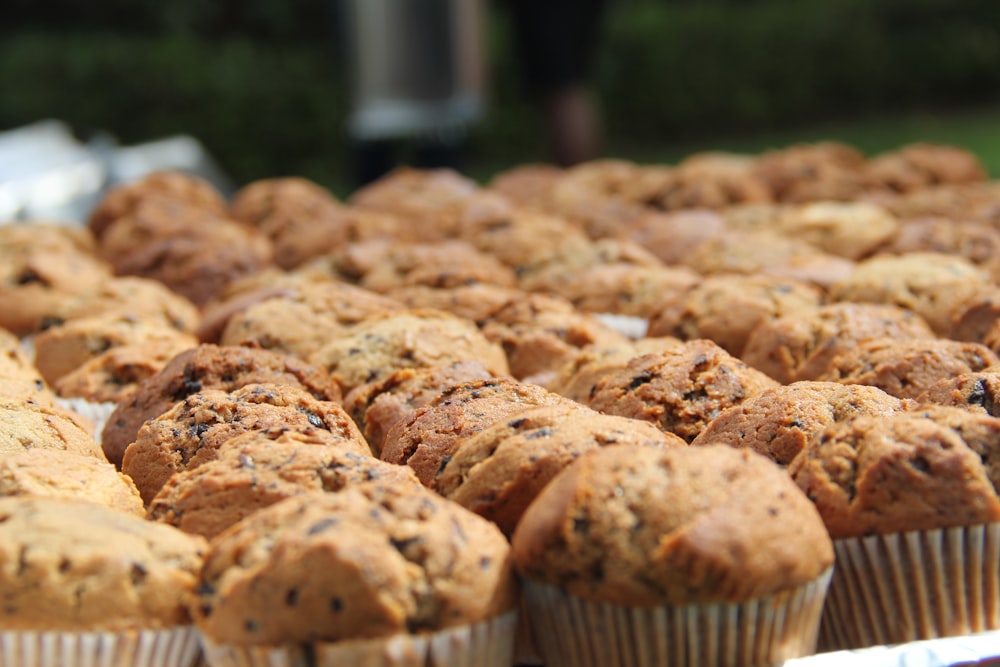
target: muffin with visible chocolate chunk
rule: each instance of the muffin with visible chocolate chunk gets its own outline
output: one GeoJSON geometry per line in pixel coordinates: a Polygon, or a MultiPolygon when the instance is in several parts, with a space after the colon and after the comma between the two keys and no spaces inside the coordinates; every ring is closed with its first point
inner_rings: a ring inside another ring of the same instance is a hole
{"type": "Polygon", "coordinates": [[[751,332],[741,357],[748,364],[784,384],[802,380],[815,380],[838,354],[855,346],[861,341],[874,338],[893,338],[897,340],[912,338],[928,339],[936,337],[923,318],[909,310],[893,305],[863,304],[844,302],[824,305],[804,312],[789,313],[778,318],[764,320],[751,332]]]}
{"type": "Polygon", "coordinates": [[[263,350],[205,344],[184,351],[170,360],[162,370],[143,382],[124,400],[119,403],[103,429],[101,443],[109,460],[119,466],[126,447],[134,440],[143,423],[166,412],[176,403],[204,389],[214,388],[229,391],[253,383],[283,383],[302,388],[319,400],[340,401],[342,396],[338,386],[319,369],[293,357],[263,350]]]}
{"type": "Polygon", "coordinates": [[[675,168],[643,168],[637,178],[626,186],[624,198],[636,201],[656,210],[667,211],[690,209],[707,209],[714,210],[745,203],[768,202],[773,200],[772,192],[767,183],[753,173],[747,162],[734,160],[730,162],[720,160],[713,163],[692,161],[680,164],[675,168]]]}
{"type": "Polygon", "coordinates": [[[843,202],[823,201],[788,207],[779,218],[777,228],[792,237],[806,241],[826,252],[853,260],[859,260],[870,255],[882,244],[894,236],[900,227],[900,223],[890,212],[875,204],[861,201],[843,202]]]}
{"type": "Polygon", "coordinates": [[[608,373],[619,368],[635,357],[651,353],[658,353],[666,349],[682,346],[684,341],[671,337],[645,337],[637,340],[630,340],[615,344],[593,344],[581,348],[576,356],[565,362],[547,382],[538,382],[543,386],[561,395],[584,404],[598,381],[608,373]]]}
{"type": "Polygon", "coordinates": [[[776,200],[784,202],[836,201],[850,201],[859,198],[864,192],[867,185],[866,158],[856,149],[842,142],[826,141],[814,143],[804,143],[764,152],[758,157],[753,166],[754,173],[768,184],[776,200]]]}
{"type": "Polygon", "coordinates": [[[780,664],[787,659],[812,654],[833,558],[830,540],[815,507],[776,464],[750,451],[725,447],[679,448],[616,446],[588,451],[557,475],[527,509],[513,536],[512,549],[515,563],[525,582],[528,616],[547,666],[604,665],[609,654],[636,656],[628,663],[644,667],[667,664],[743,664],[747,656],[756,656],[753,664],[780,664]]]}
{"type": "Polygon", "coordinates": [[[995,417],[1000,417],[1000,366],[994,366],[978,372],[962,373],[953,377],[943,378],[928,387],[915,398],[918,403],[926,403],[963,408],[975,412],[980,412],[995,417]]]}
{"type": "Polygon", "coordinates": [[[837,355],[826,369],[817,379],[841,383],[874,386],[900,399],[915,398],[935,382],[964,373],[976,372],[1000,363],[1000,358],[982,344],[939,339],[916,339],[898,340],[891,338],[878,338],[862,341],[837,355]]]}
{"type": "Polygon", "coordinates": [[[929,252],[919,252],[896,256],[878,256],[859,263],[852,273],[831,288],[830,299],[834,301],[890,304],[909,309],[923,317],[937,334],[946,335],[952,327],[952,311],[954,307],[990,283],[989,277],[963,257],[929,252]]]}
{"type": "Polygon", "coordinates": [[[308,358],[311,363],[327,372],[340,386],[345,393],[362,384],[376,381],[389,375],[397,369],[428,367],[461,360],[479,360],[491,373],[505,376],[509,371],[507,360],[501,347],[487,339],[473,323],[442,311],[424,309],[420,310],[403,310],[381,314],[357,325],[343,335],[331,341],[308,358]]]}
{"type": "Polygon", "coordinates": [[[352,326],[371,318],[404,308],[399,302],[363,288],[337,281],[325,280],[282,289],[277,293],[262,295],[260,299],[229,317],[220,335],[219,342],[223,345],[241,345],[270,350],[306,359],[332,340],[347,334],[352,326]]]}
{"type": "Polygon", "coordinates": [[[286,498],[314,491],[336,492],[360,483],[374,482],[393,485],[420,483],[408,467],[389,464],[374,458],[364,445],[355,440],[334,441],[329,438],[280,428],[262,431],[250,431],[225,441],[218,450],[218,459],[173,475],[149,504],[149,519],[173,525],[185,531],[211,539],[249,515],[286,498]]]}
{"type": "Polygon", "coordinates": [[[145,511],[139,492],[130,478],[117,471],[112,464],[93,456],[85,456],[68,450],[38,448],[0,456],[0,497],[26,496],[39,497],[55,497],[95,503],[134,515],[145,516],[145,511]]]}
{"type": "Polygon", "coordinates": [[[450,458],[463,441],[494,423],[514,416],[529,408],[548,405],[579,405],[569,400],[535,385],[521,382],[509,377],[499,377],[491,379],[465,382],[446,389],[429,403],[418,409],[409,418],[397,421],[386,435],[380,457],[386,462],[411,466],[422,483],[431,486],[450,458]]]}
{"type": "Polygon", "coordinates": [[[36,667],[68,667],[112,662],[123,667],[192,667],[199,657],[199,642],[187,608],[196,586],[206,544],[203,539],[98,504],[59,498],[19,497],[0,499],[0,563],[0,586],[4,599],[0,653],[15,664],[36,667]]]}
{"type": "Polygon", "coordinates": [[[672,336],[685,340],[700,338],[709,338],[735,356],[741,355],[751,332],[762,320],[780,317],[790,313],[800,313],[819,306],[822,301],[822,292],[814,285],[798,280],[765,275],[716,274],[705,277],[689,290],[663,302],[650,321],[647,336],[672,336]]]}
{"type": "Polygon", "coordinates": [[[480,283],[509,287],[516,287],[518,280],[514,270],[495,257],[477,249],[474,245],[458,240],[447,240],[434,243],[398,243],[388,246],[382,259],[357,279],[358,286],[384,293],[395,288],[414,285],[424,285],[441,288],[480,283]]]}
{"type": "Polygon", "coordinates": [[[360,385],[345,396],[344,405],[365,436],[374,454],[379,457],[385,436],[395,423],[410,416],[419,408],[435,399],[442,392],[461,383],[489,379],[496,376],[477,360],[462,360],[447,364],[416,368],[403,368],[382,379],[360,385]]]}
{"type": "Polygon", "coordinates": [[[766,456],[780,465],[787,466],[807,445],[813,436],[831,424],[839,423],[861,415],[878,416],[890,415],[905,408],[903,402],[878,388],[861,385],[846,385],[833,382],[803,381],[767,389],[739,404],[725,409],[691,442],[692,446],[724,444],[736,448],[748,448],[766,456]]]}
{"type": "Polygon", "coordinates": [[[33,399],[40,402],[52,402],[54,398],[47,384],[38,371],[17,336],[0,327],[0,399],[33,399]]]}
{"type": "Polygon", "coordinates": [[[422,309],[427,308],[445,311],[462,318],[473,321],[480,327],[498,312],[515,301],[525,299],[529,294],[519,289],[478,283],[445,288],[437,288],[426,286],[410,286],[398,288],[388,291],[386,295],[412,309],[422,309]]]}
{"type": "Polygon", "coordinates": [[[83,293],[65,304],[64,308],[48,317],[50,326],[74,319],[104,315],[117,315],[128,318],[159,321],[181,332],[195,332],[202,314],[192,302],[156,280],[134,276],[116,276],[103,281],[92,290],[83,293]]]}
{"type": "Polygon", "coordinates": [[[464,221],[458,232],[460,239],[475,246],[479,251],[488,253],[516,271],[520,275],[552,257],[562,254],[573,248],[578,249],[589,246],[590,241],[585,232],[562,217],[534,210],[513,209],[489,218],[464,221]]]}
{"type": "Polygon", "coordinates": [[[497,524],[505,535],[511,535],[526,508],[556,474],[585,452],[604,446],[635,445],[663,448],[685,446],[685,442],[678,437],[664,432],[646,422],[600,413],[582,406],[561,404],[533,408],[496,422],[461,442],[441,471],[433,480],[432,489],[497,524]]]}
{"type": "Polygon", "coordinates": [[[1000,419],[952,407],[923,406],[889,415],[859,417],[827,427],[793,460],[788,472],[814,503],[835,542],[837,567],[823,619],[823,633],[831,647],[859,647],[875,644],[890,644],[997,629],[989,609],[995,608],[998,579],[1000,554],[988,546],[1000,537],[1000,498],[995,487],[1000,479],[1000,419]],[[965,581],[976,581],[981,595],[969,596],[965,581]],[[926,591],[926,595],[912,596],[914,590],[926,591]]]}
{"type": "Polygon", "coordinates": [[[229,392],[217,389],[205,389],[191,395],[157,418],[147,421],[138,431],[135,441],[126,448],[122,463],[122,471],[133,479],[147,505],[174,473],[195,468],[217,458],[219,447],[227,440],[247,431],[279,428],[298,431],[334,441],[352,440],[367,449],[364,438],[340,403],[318,400],[301,388],[285,384],[249,384],[229,392]]]}
{"type": "Polygon", "coordinates": [[[390,485],[367,483],[335,493],[316,493],[290,498],[259,511],[219,536],[208,551],[197,598],[192,608],[210,664],[266,664],[276,667],[291,667],[308,658],[324,664],[376,664],[393,667],[416,664],[446,664],[458,667],[508,667],[512,662],[517,586],[509,558],[509,545],[498,529],[487,521],[417,485],[390,485]]]}
{"type": "Polygon", "coordinates": [[[763,373],[750,367],[709,340],[699,339],[666,348],[659,352],[635,357],[597,381],[585,401],[586,405],[602,412],[651,422],[666,432],[676,434],[689,443],[724,409],[736,405],[777,384],[763,373]]]}
{"type": "Polygon", "coordinates": [[[1000,279],[1000,229],[988,222],[963,221],[940,217],[929,216],[912,219],[902,220],[899,229],[895,235],[879,248],[879,253],[898,255],[916,252],[932,252],[962,256],[995,280],[1000,279]]]}
{"type": "Polygon", "coordinates": [[[722,235],[727,232],[727,224],[724,217],[717,212],[704,209],[688,209],[661,213],[653,212],[646,213],[631,221],[619,234],[642,246],[667,265],[681,264],[686,256],[698,245],[705,241],[722,235]]]}
{"type": "Polygon", "coordinates": [[[866,176],[872,187],[898,192],[907,192],[943,184],[972,183],[987,180],[986,168],[973,153],[961,147],[921,142],[911,144],[874,156],[866,167],[866,176]]]}

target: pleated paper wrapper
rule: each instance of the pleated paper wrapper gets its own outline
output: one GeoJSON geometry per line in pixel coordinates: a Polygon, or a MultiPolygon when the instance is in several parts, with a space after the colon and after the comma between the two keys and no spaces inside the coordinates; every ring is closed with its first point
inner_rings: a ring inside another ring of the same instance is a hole
{"type": "Polygon", "coordinates": [[[1000,629],[1000,523],[838,540],[835,541],[835,569],[821,625],[820,649],[826,651],[898,644],[934,638],[967,635],[1000,629]]]}
{"type": "Polygon", "coordinates": [[[203,636],[202,641],[207,664],[212,667],[337,667],[349,665],[356,667],[510,667],[513,663],[514,637],[517,615],[515,611],[493,619],[466,626],[461,626],[423,635],[400,635],[378,639],[315,644],[310,646],[262,647],[215,644],[203,636]]]}
{"type": "Polygon", "coordinates": [[[197,664],[200,654],[199,635],[191,625],[159,630],[140,630],[128,632],[44,632],[13,630],[0,630],[0,667],[192,667],[197,664]]]}
{"type": "Polygon", "coordinates": [[[828,571],[808,584],[768,597],[741,603],[726,603],[646,608],[630,607],[575,598],[554,587],[526,581],[530,624],[546,667],[702,667],[709,665],[724,667],[779,665],[787,659],[814,654],[823,600],[832,573],[828,571]]]}

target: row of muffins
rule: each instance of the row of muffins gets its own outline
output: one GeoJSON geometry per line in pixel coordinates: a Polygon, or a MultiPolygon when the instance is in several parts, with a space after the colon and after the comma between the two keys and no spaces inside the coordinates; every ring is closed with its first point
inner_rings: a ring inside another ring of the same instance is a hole
{"type": "MultiPolygon", "coordinates": [[[[418,378],[405,400],[381,399],[392,393],[370,386],[386,382],[387,387],[405,386],[407,373],[411,379],[422,368],[430,368],[452,351],[459,353],[455,363],[468,358],[471,349],[473,358],[493,359],[493,369],[486,364],[477,373],[504,376],[509,370],[520,380],[531,379],[552,389],[564,375],[574,379],[577,392],[598,397],[595,406],[610,414],[616,411],[606,406],[620,403],[629,420],[627,427],[601,426],[615,433],[636,431],[639,418],[661,426],[657,433],[668,431],[687,440],[696,439],[701,430],[730,406],[770,389],[777,389],[778,381],[768,378],[716,346],[695,340],[685,344],[673,339],[632,341],[575,307],[574,300],[562,295],[527,295],[511,290],[509,275],[473,254],[473,260],[454,270],[441,270],[448,258],[462,253],[454,243],[439,251],[419,249],[410,253],[391,244],[380,243],[350,248],[310,268],[308,280],[300,276],[275,278],[261,274],[249,278],[245,287],[236,282],[233,293],[205,312],[214,314],[199,332],[204,339],[211,332],[228,330],[231,324],[258,307],[299,299],[305,309],[283,311],[279,308],[246,320],[238,342],[304,356],[334,381],[341,395],[365,396],[361,402],[346,400],[358,422],[393,437],[371,445],[379,453],[399,457],[395,462],[410,461],[415,473],[434,488],[449,493],[469,482],[472,469],[489,470],[482,463],[492,463],[495,471],[522,467],[533,471],[530,460],[517,461],[527,447],[514,444],[505,448],[500,444],[522,438],[527,442],[547,441],[554,432],[566,431],[563,437],[570,444],[585,441],[585,437],[570,430],[566,424],[578,425],[599,442],[615,441],[589,423],[612,418],[589,411],[585,419],[577,406],[570,406],[555,392],[538,392],[538,384],[483,378],[466,378],[463,382],[479,382],[487,385],[455,387],[429,399],[432,404],[410,405],[411,397],[421,395],[418,378]],[[326,292],[341,290],[339,295],[291,297],[313,291],[313,283],[328,285],[332,270],[337,277],[368,286],[401,285],[417,298],[434,299],[433,304],[399,301],[404,306],[450,304],[485,333],[486,343],[499,344],[504,356],[486,347],[472,329],[463,329],[438,313],[399,310],[399,319],[385,313],[385,304],[372,307],[379,312],[374,324],[355,329],[368,316],[339,313],[362,301],[359,292],[344,295],[341,283],[326,292]],[[339,333],[329,329],[318,342],[337,342],[322,356],[303,355],[281,347],[308,337],[315,327],[296,327],[301,316],[292,312],[325,315],[320,320],[343,326],[339,333]],[[477,424],[471,417],[487,411],[466,408],[472,396],[463,396],[462,388],[478,400],[485,394],[497,394],[502,387],[517,399],[500,401],[505,407],[485,418],[490,422],[477,424]],[[379,424],[378,409],[368,418],[373,406],[397,412],[402,406],[414,412],[409,417],[379,424]],[[516,423],[527,405],[534,409],[525,422],[515,425],[500,420],[517,415],[516,423]],[[630,365],[628,360],[647,352],[662,357],[630,365]],[[428,319],[433,324],[407,343],[405,334],[420,330],[428,319]],[[456,342],[476,339],[477,347],[470,348],[456,342]],[[496,274],[507,277],[490,279],[485,286],[483,277],[496,274]],[[497,366],[506,355],[507,370],[497,366]],[[466,450],[464,445],[474,440],[478,444],[466,450]],[[324,279],[316,279],[317,271],[327,273],[324,279]],[[468,432],[454,434],[469,423],[468,432]],[[442,348],[430,342],[448,341],[442,348]],[[508,448],[514,456],[504,456],[508,448]],[[593,391],[601,383],[601,392],[593,391]],[[400,370],[392,365],[400,362],[400,370]]],[[[624,275],[639,286],[620,302],[635,303],[643,293],[642,276],[651,274],[644,286],[654,285],[653,292],[663,293],[663,285],[672,280],[688,289],[700,281],[686,272],[669,275],[652,270],[643,274],[624,267],[658,268],[658,263],[626,244],[581,241],[575,245],[568,243],[556,263],[535,237],[538,254],[529,254],[509,265],[518,276],[533,277],[540,289],[563,290],[577,288],[581,277],[589,274],[585,267],[612,265],[612,276],[624,275]]],[[[297,415],[313,414],[321,423],[325,420],[313,407],[304,407],[299,398],[290,399],[286,391],[251,386],[239,396],[200,396],[173,418],[190,420],[161,426],[161,434],[152,438],[155,454],[162,454],[158,445],[176,439],[173,432],[193,431],[198,439],[219,425],[203,416],[222,413],[259,424],[264,421],[255,416],[266,406],[294,404],[297,415]],[[250,404],[249,412],[239,412],[241,404],[250,404]]],[[[519,224],[506,224],[487,209],[487,203],[479,202],[480,212],[470,205],[459,229],[473,229],[478,220],[492,235],[482,235],[504,250],[532,249],[530,242],[508,243],[511,238],[532,238],[526,224],[519,234],[506,235],[505,229],[517,228],[519,224]]],[[[846,322],[831,335],[825,324],[789,344],[786,339],[772,356],[792,357],[827,346],[829,340],[849,340],[854,314],[836,320],[846,322]],[[816,332],[829,337],[824,341],[816,332]]],[[[402,201],[420,213],[421,199],[412,194],[434,195],[434,189],[426,184],[441,176],[407,173],[379,185],[386,190],[400,192],[402,201]]],[[[196,373],[183,372],[175,384],[173,399],[201,394],[202,377],[196,373]]],[[[915,340],[935,338],[911,313],[901,319],[913,323],[900,329],[915,340]]],[[[185,465],[199,456],[171,443],[161,449],[174,451],[185,465]]],[[[894,323],[898,313],[893,308],[891,316],[882,313],[872,319],[883,324],[882,332],[898,336],[897,329],[884,329],[885,322],[894,323]]],[[[467,497],[483,492],[483,481],[495,483],[495,472],[468,486],[467,497]]],[[[597,289],[591,302],[600,304],[595,310],[615,310],[597,289]]],[[[575,451],[550,467],[554,472],[582,453],[575,451]]],[[[244,453],[230,457],[235,467],[255,458],[244,453]]],[[[989,351],[978,350],[984,361],[978,369],[991,365],[989,351]]],[[[455,225],[454,211],[440,217],[445,225],[455,225]]],[[[550,234],[561,235],[558,224],[545,223],[550,234]]],[[[525,492],[517,489],[513,496],[527,506],[525,492]]],[[[70,317],[60,325],[48,327],[46,334],[73,321],[70,317]]],[[[871,337],[869,332],[859,332],[854,340],[871,337]]],[[[821,549],[822,540],[810,539],[810,543],[821,549]]],[[[448,176],[449,188],[461,180],[448,176]]],[[[615,292],[597,281],[607,294],[615,292]]],[[[208,463],[199,459],[195,471],[208,463]]],[[[512,521],[508,518],[494,518],[494,522],[512,521]]],[[[136,469],[151,468],[146,461],[136,469]]],[[[514,520],[506,531],[513,533],[514,520]]],[[[700,338],[700,332],[685,337],[700,338]]],[[[733,310],[722,307],[720,314],[733,310]]],[[[114,417],[109,425],[121,420],[114,417]]],[[[651,439],[648,432],[641,439],[651,439]]],[[[392,199],[383,195],[376,199],[392,199]]],[[[850,342],[843,349],[852,349],[850,342]]]]}

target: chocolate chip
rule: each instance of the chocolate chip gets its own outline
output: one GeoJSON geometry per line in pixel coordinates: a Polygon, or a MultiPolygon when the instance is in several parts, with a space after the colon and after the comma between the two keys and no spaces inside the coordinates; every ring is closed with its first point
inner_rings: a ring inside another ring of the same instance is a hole
{"type": "Polygon", "coordinates": [[[652,373],[649,371],[644,371],[633,377],[627,388],[628,391],[634,390],[639,387],[652,381],[653,377],[652,373]]]}
{"type": "Polygon", "coordinates": [[[296,606],[299,598],[299,594],[298,589],[293,588],[286,591],[285,602],[286,605],[292,607],[296,606]]]}
{"type": "Polygon", "coordinates": [[[918,456],[908,461],[908,462],[913,468],[922,473],[926,474],[931,472],[931,466],[929,461],[924,457],[918,456]]]}
{"type": "Polygon", "coordinates": [[[524,436],[526,440],[531,440],[543,438],[548,437],[552,435],[552,429],[547,427],[543,427],[529,433],[524,436]]]}
{"type": "Polygon", "coordinates": [[[311,536],[316,535],[338,524],[339,520],[332,517],[328,517],[312,525],[307,531],[307,535],[311,536]]]}
{"type": "Polygon", "coordinates": [[[342,611],[344,607],[342,599],[338,597],[333,597],[330,602],[330,607],[333,612],[338,613],[342,611]]]}

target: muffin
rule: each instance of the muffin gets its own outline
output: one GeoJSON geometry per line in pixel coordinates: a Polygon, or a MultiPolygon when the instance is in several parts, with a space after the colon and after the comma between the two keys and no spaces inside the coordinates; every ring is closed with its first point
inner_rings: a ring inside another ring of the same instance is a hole
{"type": "Polygon", "coordinates": [[[972,183],[987,180],[986,168],[972,152],[956,146],[927,143],[914,143],[873,157],[866,168],[866,176],[873,187],[900,192],[918,190],[936,185],[952,183],[972,183]]]}
{"type": "Polygon", "coordinates": [[[555,475],[585,452],[604,446],[635,445],[663,448],[685,446],[685,442],[676,436],[664,433],[650,423],[599,413],[581,406],[551,405],[529,409],[497,422],[462,441],[433,481],[432,488],[445,497],[492,521],[508,536],[512,535],[524,511],[555,475]]]}
{"type": "Polygon", "coordinates": [[[344,405],[362,431],[374,454],[380,455],[385,436],[395,423],[410,416],[419,408],[433,400],[444,391],[459,384],[493,378],[493,374],[477,360],[463,360],[447,364],[420,368],[403,368],[382,379],[357,386],[344,399],[344,405]]]}
{"type": "Polygon", "coordinates": [[[962,373],[952,377],[940,379],[925,389],[915,400],[919,403],[927,403],[961,408],[995,417],[1000,417],[1000,367],[991,367],[978,372],[962,373]]]}
{"type": "Polygon", "coordinates": [[[211,539],[249,515],[286,498],[315,491],[336,492],[357,484],[376,481],[389,485],[420,484],[409,468],[386,463],[372,457],[369,451],[356,441],[333,441],[329,438],[279,428],[265,431],[250,431],[229,439],[219,448],[218,459],[173,475],[149,504],[148,518],[178,527],[184,531],[211,539]]]}
{"type": "Polygon", "coordinates": [[[124,400],[118,404],[102,432],[101,444],[110,461],[120,466],[125,449],[134,440],[143,423],[166,412],[176,403],[204,389],[213,388],[228,391],[253,383],[283,383],[302,388],[319,400],[340,401],[341,395],[338,386],[320,370],[292,357],[262,350],[204,344],[180,353],[168,362],[161,371],[143,382],[124,400]]]}
{"type": "Polygon", "coordinates": [[[691,446],[718,445],[751,449],[786,467],[807,445],[814,436],[831,424],[843,422],[858,416],[887,416],[903,409],[905,403],[877,388],[860,385],[845,385],[832,382],[802,381],[767,389],[744,401],[723,411],[691,442],[691,446]]]}
{"type": "Polygon", "coordinates": [[[693,162],[682,164],[672,169],[656,169],[644,168],[638,178],[629,184],[624,194],[625,198],[641,203],[655,210],[670,211],[689,209],[704,209],[715,210],[742,203],[770,202],[773,198],[769,185],[751,171],[744,162],[733,162],[727,165],[720,162],[710,166],[707,161],[700,164],[693,162]]]}
{"type": "Polygon", "coordinates": [[[408,286],[390,290],[386,295],[412,309],[422,309],[427,308],[445,311],[462,318],[473,321],[480,327],[502,310],[516,301],[528,298],[528,293],[518,289],[478,283],[447,288],[437,288],[426,286],[408,286]]]}
{"type": "Polygon", "coordinates": [[[876,644],[893,644],[941,636],[959,635],[995,629],[1000,556],[992,546],[1000,536],[1000,500],[996,493],[1000,456],[996,444],[1000,435],[1000,419],[951,407],[929,406],[890,415],[860,417],[825,428],[793,461],[788,470],[798,485],[814,502],[835,544],[837,566],[823,619],[824,645],[830,648],[856,648],[876,644]]]}
{"type": "Polygon", "coordinates": [[[817,379],[842,383],[874,386],[899,399],[915,398],[935,382],[964,373],[981,371],[990,366],[1000,364],[1000,358],[982,344],[939,339],[916,339],[898,340],[891,338],[878,338],[859,342],[856,346],[844,351],[834,358],[828,367],[817,379]]]}
{"type": "Polygon", "coordinates": [[[982,222],[953,220],[941,217],[923,217],[915,219],[903,220],[897,233],[878,249],[880,253],[898,255],[916,252],[932,252],[962,256],[992,278],[994,282],[1000,279],[1000,230],[990,223],[982,222]]]}
{"type": "Polygon", "coordinates": [[[1000,318],[1000,288],[995,284],[989,284],[976,290],[969,296],[955,303],[951,310],[951,326],[947,337],[954,340],[984,343],[991,329],[1000,318]]]}
{"type": "Polygon", "coordinates": [[[512,661],[517,588],[509,559],[509,545],[493,524],[417,485],[389,486],[369,482],[337,493],[305,495],[287,499],[257,512],[215,539],[207,555],[193,611],[211,665],[262,664],[284,667],[300,664],[307,655],[321,664],[422,665],[448,664],[458,667],[507,667],[512,661]]]}
{"type": "Polygon", "coordinates": [[[872,254],[877,248],[895,235],[900,227],[899,221],[888,211],[873,203],[856,201],[852,202],[816,202],[788,208],[779,219],[778,229],[797,239],[804,240],[826,252],[852,260],[860,260],[872,254]]]}
{"type": "Polygon", "coordinates": [[[753,452],[725,447],[673,448],[621,446],[602,448],[586,453],[556,476],[528,508],[513,535],[512,550],[516,566],[525,580],[529,619],[547,665],[606,665],[613,658],[629,665],[778,664],[787,659],[812,653],[834,553],[816,509],[778,466],[753,452]]]}
{"type": "Polygon", "coordinates": [[[65,308],[51,314],[48,320],[49,326],[75,319],[105,315],[117,315],[128,318],[159,321],[181,332],[194,332],[202,315],[195,305],[157,280],[132,276],[115,276],[101,282],[93,290],[82,293],[65,304],[65,308]]]}
{"type": "Polygon", "coordinates": [[[671,336],[686,340],[701,338],[709,338],[735,357],[741,355],[751,332],[762,320],[780,317],[786,314],[803,312],[819,306],[822,300],[822,293],[818,288],[805,282],[765,275],[716,274],[705,277],[689,290],[663,302],[657,312],[651,316],[647,336],[671,336]]]}
{"type": "Polygon", "coordinates": [[[700,243],[720,236],[727,232],[727,224],[724,218],[717,212],[704,209],[690,209],[659,213],[650,212],[632,220],[620,234],[631,241],[642,246],[667,265],[681,264],[686,256],[700,243]]]}
{"type": "Polygon", "coordinates": [[[149,503],[174,473],[192,469],[217,458],[219,447],[228,439],[251,430],[281,429],[298,431],[334,442],[352,440],[367,450],[367,445],[357,427],[339,403],[318,400],[299,387],[285,384],[250,384],[229,392],[217,389],[205,389],[191,395],[157,418],[148,421],[140,428],[135,440],[125,450],[121,471],[133,478],[145,503],[149,503]]]}
{"type": "Polygon", "coordinates": [[[828,141],[824,142],[798,144],[779,149],[767,151],[758,157],[753,166],[754,173],[767,183],[776,199],[783,202],[846,201],[857,199],[867,188],[866,159],[857,149],[840,142],[828,141]]]}
{"type": "Polygon", "coordinates": [[[82,456],[68,450],[34,448],[18,453],[0,456],[0,497],[26,496],[39,497],[55,497],[96,503],[130,514],[145,516],[145,510],[137,489],[130,478],[118,472],[110,463],[91,456],[82,456]]]}
{"type": "Polygon", "coordinates": [[[502,348],[489,340],[473,323],[445,312],[426,309],[384,313],[357,325],[343,335],[331,341],[308,358],[311,363],[329,373],[345,393],[358,386],[386,377],[397,369],[427,367],[462,360],[479,360],[491,373],[505,376],[509,371],[507,359],[502,348]]]}
{"type": "Polygon", "coordinates": [[[0,653],[13,664],[29,667],[70,667],[95,664],[114,664],[126,667],[190,667],[199,656],[199,640],[191,624],[187,606],[196,587],[206,545],[203,540],[129,514],[92,503],[55,498],[0,498],[0,561],[8,565],[0,569],[0,587],[4,600],[0,653]]]}
{"type": "Polygon", "coordinates": [[[764,320],[751,332],[741,357],[746,363],[784,384],[802,380],[815,380],[839,353],[850,349],[862,341],[875,338],[891,338],[902,340],[911,338],[928,339],[936,336],[920,315],[895,305],[863,304],[845,302],[825,305],[803,312],[789,313],[779,318],[764,320]]]}
{"type": "Polygon", "coordinates": [[[580,248],[588,246],[590,241],[585,232],[562,217],[535,210],[511,209],[501,215],[464,221],[458,232],[460,239],[474,246],[481,252],[488,253],[516,271],[519,275],[569,248],[580,248]]]}
{"type": "Polygon", "coordinates": [[[511,418],[529,408],[548,405],[579,405],[536,385],[523,383],[508,377],[497,378],[467,382],[448,388],[429,403],[418,409],[408,418],[397,421],[386,434],[380,456],[383,461],[412,467],[423,484],[432,486],[436,477],[440,475],[450,458],[464,440],[494,423],[504,419],[511,418]]]}
{"type": "Polygon", "coordinates": [[[356,280],[359,286],[382,293],[394,288],[415,285],[423,285],[442,288],[479,283],[496,285],[504,287],[516,287],[518,280],[514,270],[495,257],[477,249],[474,245],[458,240],[448,240],[435,243],[398,243],[387,246],[385,256],[356,280]]]}
{"type": "Polygon", "coordinates": [[[634,341],[628,341],[618,344],[594,344],[583,347],[575,357],[565,362],[547,382],[539,384],[565,397],[584,404],[600,379],[610,372],[619,369],[632,359],[644,354],[655,353],[683,345],[683,341],[672,337],[645,337],[634,341]]]}
{"type": "Polygon", "coordinates": [[[64,408],[28,399],[5,399],[0,399],[0,457],[33,449],[57,449],[106,460],[101,447],[86,428],[86,422],[64,408]]]}
{"type": "Polygon", "coordinates": [[[676,434],[689,443],[724,409],[736,405],[769,388],[776,386],[776,382],[727,353],[720,347],[708,340],[698,339],[654,353],[642,355],[609,372],[595,383],[585,402],[590,407],[601,412],[652,422],[665,432],[676,434]]]}

